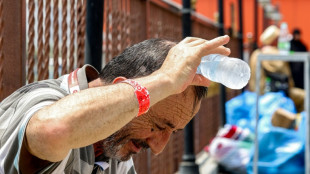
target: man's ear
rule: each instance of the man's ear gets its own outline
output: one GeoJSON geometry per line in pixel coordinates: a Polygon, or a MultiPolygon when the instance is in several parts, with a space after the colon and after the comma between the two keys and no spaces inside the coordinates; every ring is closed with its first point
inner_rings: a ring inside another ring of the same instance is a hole
{"type": "Polygon", "coordinates": [[[113,81],[112,83],[114,84],[118,83],[127,79],[127,78],[120,76],[121,77],[116,77],[113,81]]]}

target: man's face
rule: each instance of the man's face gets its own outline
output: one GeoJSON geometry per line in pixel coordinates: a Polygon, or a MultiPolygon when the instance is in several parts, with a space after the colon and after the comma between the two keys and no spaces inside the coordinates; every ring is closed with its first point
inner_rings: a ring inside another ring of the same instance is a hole
{"type": "Polygon", "coordinates": [[[294,40],[300,40],[301,39],[301,35],[299,33],[295,33],[293,37],[294,40]]]}
{"type": "Polygon", "coordinates": [[[188,87],[183,93],[171,96],[159,102],[152,107],[150,109],[147,113],[136,118],[126,125],[121,129],[107,138],[101,141],[104,151],[105,158],[113,158],[122,161],[130,160],[131,155],[139,152],[144,149],[150,148],[154,154],[158,154],[163,151],[164,148],[168,142],[171,134],[176,131],[183,129],[186,125],[199,110],[201,101],[197,102],[194,107],[195,100],[194,87],[188,87]]]}

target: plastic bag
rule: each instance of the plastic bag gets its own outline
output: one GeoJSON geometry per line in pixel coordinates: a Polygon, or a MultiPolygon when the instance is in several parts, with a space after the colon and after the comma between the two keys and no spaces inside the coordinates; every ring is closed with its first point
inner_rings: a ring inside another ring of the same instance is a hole
{"type": "MultiPolygon", "coordinates": [[[[259,153],[258,170],[260,174],[299,174],[303,174],[305,171],[304,157],[305,139],[305,115],[303,112],[301,122],[298,131],[277,127],[272,127],[269,117],[264,117],[260,120],[259,125],[259,132],[258,136],[259,140],[259,153]]],[[[251,159],[247,168],[248,173],[253,173],[253,169],[254,147],[251,153],[251,159]]]]}
{"type": "MultiPolygon", "coordinates": [[[[292,113],[296,113],[296,110],[294,102],[288,97],[286,96],[284,92],[280,91],[281,92],[272,92],[266,93],[259,98],[259,118],[261,118],[264,116],[271,117],[274,112],[278,109],[281,108],[286,110],[292,113]]],[[[250,114],[255,116],[256,114],[256,108],[255,106],[251,109],[250,113],[251,112],[250,114]]]]}
{"type": "MultiPolygon", "coordinates": [[[[272,126],[271,121],[272,114],[278,109],[281,108],[286,110],[292,113],[296,113],[294,102],[283,93],[285,92],[269,92],[259,97],[259,119],[258,128],[259,150],[259,159],[258,166],[259,174],[288,174],[295,173],[293,174],[304,173],[304,165],[305,127],[304,118],[302,118],[298,131],[281,128],[272,126]]],[[[227,122],[230,124],[235,124],[243,128],[247,127],[254,132],[256,119],[256,94],[247,91],[232,99],[226,103],[226,111],[227,122]]],[[[250,154],[251,158],[247,167],[247,172],[252,174],[253,168],[254,146],[253,147],[250,154]]]]}
{"type": "Polygon", "coordinates": [[[233,125],[237,125],[239,127],[244,128],[248,128],[253,131],[255,126],[255,115],[252,115],[251,113],[256,102],[256,94],[252,92],[246,91],[245,92],[241,94],[226,102],[225,106],[226,110],[226,118],[227,124],[233,125]]]}
{"type": "MultiPolygon", "coordinates": [[[[245,91],[245,92],[234,98],[226,102],[226,116],[227,124],[236,125],[242,128],[249,128],[253,133],[255,129],[256,115],[256,93],[245,91]]],[[[259,97],[259,118],[266,116],[271,117],[274,112],[279,108],[282,108],[293,113],[296,113],[294,102],[283,93],[285,92],[270,92],[263,95],[259,97]]]]}
{"type": "Polygon", "coordinates": [[[209,148],[209,153],[216,161],[227,169],[227,170],[236,172],[240,174],[245,173],[246,173],[246,167],[250,159],[250,148],[252,145],[252,143],[241,141],[237,141],[232,139],[217,137],[212,142],[209,148]]]}
{"type": "Polygon", "coordinates": [[[213,158],[227,170],[236,172],[240,174],[246,173],[246,167],[250,159],[250,151],[253,144],[253,140],[254,136],[248,129],[243,129],[239,127],[232,125],[226,125],[220,129],[216,137],[211,141],[210,145],[206,149],[213,158]]]}

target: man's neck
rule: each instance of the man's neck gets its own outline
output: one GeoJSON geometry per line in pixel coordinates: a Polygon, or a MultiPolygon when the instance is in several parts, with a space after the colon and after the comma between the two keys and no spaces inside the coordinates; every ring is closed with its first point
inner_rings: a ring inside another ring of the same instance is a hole
{"type": "Polygon", "coordinates": [[[98,78],[88,83],[89,88],[97,87],[102,86],[104,85],[100,78],[98,78]]]}

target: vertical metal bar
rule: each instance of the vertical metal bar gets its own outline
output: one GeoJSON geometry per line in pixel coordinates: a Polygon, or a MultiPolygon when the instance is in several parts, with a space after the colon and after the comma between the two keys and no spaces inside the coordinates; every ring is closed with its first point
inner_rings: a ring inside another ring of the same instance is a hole
{"type": "Polygon", "coordinates": [[[126,32],[125,25],[126,20],[127,22],[125,11],[125,0],[121,0],[120,2],[119,0],[119,10],[118,8],[120,20],[119,23],[120,30],[119,34],[121,39],[119,40],[121,40],[119,44],[120,45],[120,49],[119,51],[123,50],[125,48],[126,40],[126,35],[125,30],[126,32]]]}
{"type": "Polygon", "coordinates": [[[78,14],[77,25],[77,38],[78,42],[77,49],[77,67],[82,67],[84,63],[85,44],[85,38],[86,22],[85,24],[86,16],[86,0],[78,0],[77,7],[78,14]]]}
{"type": "Polygon", "coordinates": [[[221,36],[224,35],[224,13],[223,0],[218,0],[218,16],[219,14],[218,18],[219,32],[220,37],[221,36]]]}
{"type": "MultiPolygon", "coordinates": [[[[184,152],[182,157],[182,161],[180,165],[180,174],[195,174],[199,173],[199,166],[195,163],[194,144],[194,138],[193,119],[186,125],[185,129],[184,134],[185,145],[184,143],[184,152]]],[[[183,38],[190,36],[191,36],[191,4],[190,0],[182,0],[183,5],[182,12],[182,20],[183,38]]]]}
{"type": "Polygon", "coordinates": [[[187,37],[192,35],[192,29],[191,12],[191,7],[190,0],[182,0],[183,4],[182,13],[182,24],[183,34],[183,38],[187,37]]]}
{"type": "Polygon", "coordinates": [[[109,16],[111,15],[111,4],[110,0],[106,0],[104,6],[105,6],[104,13],[104,17],[105,29],[104,33],[105,35],[104,39],[105,45],[104,43],[105,51],[105,63],[106,63],[112,58],[111,55],[111,46],[110,48],[111,42],[111,37],[110,39],[111,31],[111,21],[109,16]]]}
{"type": "Polygon", "coordinates": [[[59,0],[54,0],[53,7],[53,26],[54,30],[53,37],[53,60],[54,58],[53,65],[54,67],[53,78],[58,78],[59,74],[58,75],[59,62],[58,64],[59,50],[59,16],[59,0]]]}
{"type": "Polygon", "coordinates": [[[34,31],[35,25],[35,19],[34,15],[35,11],[35,2],[33,1],[28,1],[28,8],[29,12],[28,21],[28,54],[27,52],[28,58],[28,76],[27,74],[28,83],[32,83],[34,80],[34,66],[35,60],[34,56],[35,48],[34,44],[35,30],[34,31]]]}
{"type": "MultiPolygon", "coordinates": [[[[226,121],[226,110],[225,106],[226,98],[226,89],[224,85],[220,84],[220,108],[221,120],[221,124],[222,126],[225,125],[226,121]]],[[[219,17],[218,21],[219,25],[219,36],[225,35],[224,34],[224,13],[223,0],[218,0],[218,5],[219,17]]]]}
{"type": "Polygon", "coordinates": [[[183,38],[190,36],[191,36],[191,7],[190,0],[182,0],[183,5],[182,12],[182,24],[183,34],[183,38]]]}
{"type": "Polygon", "coordinates": [[[254,0],[254,35],[253,50],[254,50],[258,48],[258,43],[257,45],[258,41],[258,24],[259,26],[258,19],[258,3],[257,1],[259,0],[254,0]]]}
{"type": "Polygon", "coordinates": [[[260,90],[260,86],[259,81],[260,83],[261,69],[261,60],[259,56],[258,55],[258,59],[256,69],[256,96],[256,113],[255,136],[255,141],[254,139],[255,144],[255,148],[253,164],[253,172],[254,174],[258,174],[258,169],[257,165],[258,165],[259,152],[258,135],[258,130],[259,112],[259,102],[260,90]]]}
{"type": "Polygon", "coordinates": [[[112,37],[111,38],[110,45],[112,46],[111,49],[111,59],[118,54],[118,43],[117,39],[116,39],[119,32],[118,31],[118,20],[119,20],[117,8],[118,1],[116,1],[110,0],[111,14],[111,29],[110,33],[112,37]]]}
{"type": "Polygon", "coordinates": [[[146,26],[145,24],[146,28],[146,37],[147,39],[151,37],[151,30],[152,26],[151,28],[150,12],[151,8],[150,5],[150,1],[146,1],[146,26]]]}
{"type": "Polygon", "coordinates": [[[239,31],[238,33],[239,45],[240,59],[244,60],[243,49],[243,11],[242,13],[243,7],[243,1],[241,0],[237,1],[239,2],[239,31]]]}
{"type": "Polygon", "coordinates": [[[129,35],[130,31],[130,18],[131,20],[130,13],[130,8],[129,10],[130,4],[130,0],[125,0],[124,5],[124,12],[125,18],[124,31],[125,39],[124,37],[125,41],[124,39],[123,44],[122,50],[123,49],[127,48],[130,44],[130,39],[129,35]]]}
{"type": "Polygon", "coordinates": [[[131,45],[132,41],[130,35],[131,24],[131,20],[133,16],[132,14],[131,16],[130,9],[131,6],[130,5],[131,0],[126,0],[126,16],[127,16],[126,20],[127,18],[126,23],[126,40],[127,38],[125,48],[126,48],[131,45]]]}
{"type": "MultiPolygon", "coordinates": [[[[243,10],[242,12],[243,8],[243,1],[241,0],[237,1],[239,2],[239,29],[238,35],[239,45],[240,59],[243,60],[244,60],[244,51],[243,47],[244,49],[243,40],[243,10]]],[[[244,92],[244,88],[242,88],[242,92],[244,92]]]]}
{"type": "Polygon", "coordinates": [[[76,2],[76,0],[71,0],[70,7],[70,39],[69,56],[69,72],[73,71],[74,69],[75,55],[74,57],[75,49],[75,22],[76,10],[75,6],[76,2]]]}
{"type": "Polygon", "coordinates": [[[50,49],[50,36],[51,18],[51,0],[45,0],[44,8],[45,10],[45,21],[44,19],[45,25],[44,38],[45,42],[44,43],[43,68],[43,79],[48,79],[49,73],[49,63],[50,55],[49,57],[50,49]]]}
{"type": "Polygon", "coordinates": [[[310,117],[309,119],[310,113],[310,82],[309,78],[310,70],[310,64],[309,66],[310,60],[310,54],[308,53],[306,57],[308,57],[307,58],[304,63],[304,85],[306,90],[305,105],[306,121],[306,140],[305,151],[306,149],[305,156],[305,164],[306,164],[305,168],[306,174],[309,174],[310,172],[310,163],[309,165],[310,159],[310,146],[309,148],[310,142],[310,133],[309,135],[310,127],[310,117]]]}
{"type": "Polygon", "coordinates": [[[85,63],[93,65],[99,72],[101,70],[102,60],[102,44],[103,22],[103,18],[104,0],[88,0],[87,3],[87,14],[86,18],[87,22],[86,27],[86,50],[85,63]]]}
{"type": "Polygon", "coordinates": [[[61,48],[62,54],[62,69],[61,73],[62,75],[67,73],[67,27],[68,29],[67,20],[67,0],[62,0],[62,16],[63,14],[62,22],[62,50],[61,48]]]}
{"type": "Polygon", "coordinates": [[[38,72],[38,80],[43,80],[44,78],[44,69],[43,65],[44,57],[44,44],[43,39],[44,35],[43,24],[44,16],[43,12],[44,8],[44,2],[43,0],[39,0],[38,3],[39,3],[38,6],[39,6],[38,9],[38,62],[37,66],[38,72]]]}

